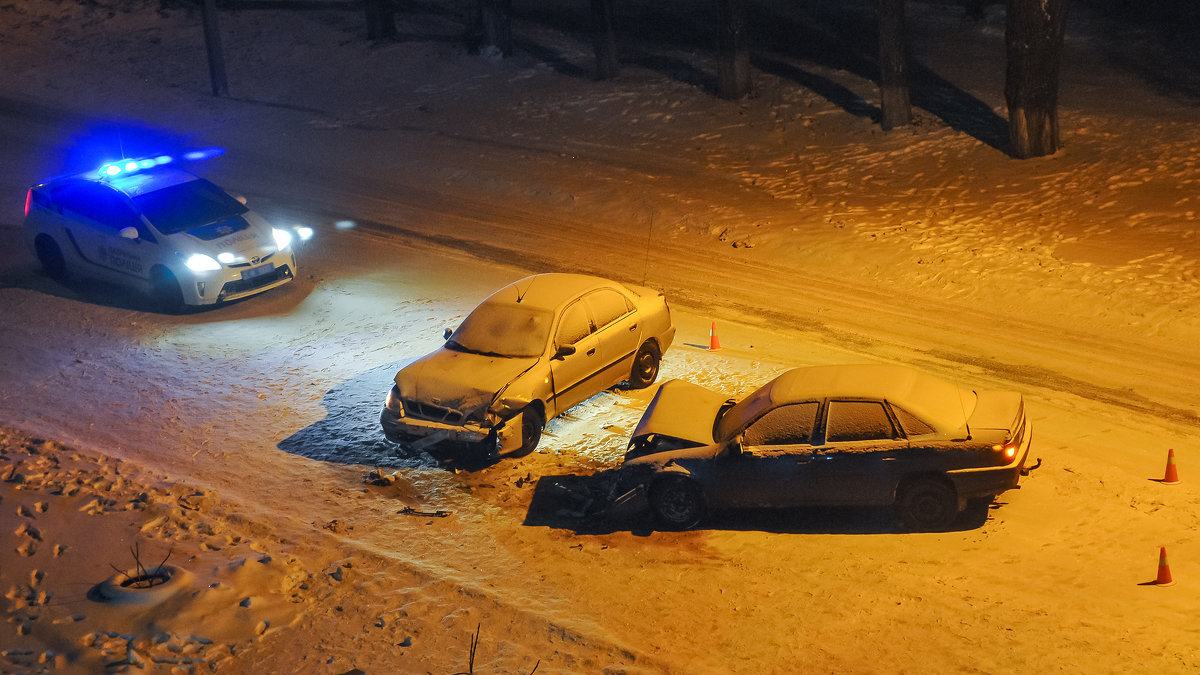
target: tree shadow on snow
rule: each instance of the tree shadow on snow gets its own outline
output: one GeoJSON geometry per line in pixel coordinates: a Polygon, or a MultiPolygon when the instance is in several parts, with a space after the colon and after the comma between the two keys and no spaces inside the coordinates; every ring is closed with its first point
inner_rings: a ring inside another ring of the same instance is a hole
{"type": "MultiPolygon", "coordinates": [[[[606,512],[608,493],[617,475],[615,469],[589,475],[544,476],[537,481],[523,525],[567,530],[580,535],[596,535],[624,531],[645,537],[656,530],[648,514],[626,519],[609,518],[606,512]]],[[[905,534],[909,532],[900,524],[892,507],[810,507],[782,509],[748,509],[710,514],[694,530],[754,531],[783,534],[905,534]]],[[[987,521],[989,509],[996,506],[981,500],[971,502],[946,532],[967,531],[980,528],[987,521]]]]}
{"type": "MultiPolygon", "coordinates": [[[[778,12],[776,8],[755,10],[752,15],[761,50],[752,60],[756,68],[805,87],[852,114],[879,122],[881,114],[877,106],[840,84],[791,63],[797,60],[834,71],[845,71],[876,87],[876,95],[879,78],[874,10],[871,4],[817,3],[789,7],[787,12],[778,12]],[[781,56],[767,57],[765,52],[781,56]]],[[[1003,152],[1007,146],[1007,122],[988,105],[913,59],[910,59],[910,95],[913,106],[923,109],[942,120],[948,126],[1003,152]]]]}
{"type": "Polygon", "coordinates": [[[1136,3],[1111,0],[1086,0],[1082,4],[1091,6],[1106,17],[1096,41],[1106,58],[1113,64],[1136,74],[1159,93],[1191,104],[1200,103],[1200,5],[1191,0],[1145,0],[1136,3]]]}
{"type": "Polygon", "coordinates": [[[845,111],[857,117],[868,118],[876,122],[881,120],[880,109],[846,87],[829,79],[805,70],[793,64],[763,56],[756,56],[751,59],[754,66],[764,72],[786,80],[792,81],[824,98],[845,111]]]}
{"type": "Polygon", "coordinates": [[[921,108],[938,117],[948,126],[956,131],[970,136],[995,149],[1006,152],[1008,147],[1008,121],[984,102],[961,89],[923,65],[912,61],[911,66],[910,95],[913,106],[921,108]]]}

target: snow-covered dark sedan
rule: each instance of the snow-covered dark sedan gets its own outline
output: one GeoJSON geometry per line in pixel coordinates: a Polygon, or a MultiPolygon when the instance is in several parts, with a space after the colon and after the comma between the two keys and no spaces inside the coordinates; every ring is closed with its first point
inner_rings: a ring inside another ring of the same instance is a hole
{"type": "Polygon", "coordinates": [[[500,451],[520,457],[536,449],[545,422],[601,391],[625,381],[632,388],[648,387],[657,377],[661,357],[671,345],[675,330],[666,300],[659,291],[586,275],[554,273],[530,276],[498,290],[474,309],[454,332],[447,332],[445,346],[398,371],[381,413],[381,425],[387,438],[420,450],[448,440],[490,456],[500,451]]]}
{"type": "Polygon", "coordinates": [[[663,384],[635,429],[612,495],[609,515],[624,516],[649,511],[661,528],[692,528],[708,511],[735,508],[792,507],[820,505],[895,505],[903,522],[911,529],[936,530],[948,527],[970,499],[991,497],[1016,486],[1026,469],[1032,433],[1020,392],[970,390],[908,367],[870,364],[807,367],[789,370],[740,401],[678,379],[663,384]]]}

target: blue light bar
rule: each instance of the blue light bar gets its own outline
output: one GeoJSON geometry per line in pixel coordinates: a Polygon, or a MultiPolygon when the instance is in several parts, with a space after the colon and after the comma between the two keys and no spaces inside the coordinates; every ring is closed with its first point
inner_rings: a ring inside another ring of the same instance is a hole
{"type": "MultiPolygon", "coordinates": [[[[97,176],[102,177],[106,176],[111,177],[123,174],[127,174],[152,168],[175,161],[175,157],[168,155],[160,155],[155,157],[124,159],[104,164],[97,170],[97,176]]],[[[213,147],[185,152],[180,158],[187,161],[198,161],[214,157],[224,153],[224,149],[219,147],[213,147]]]]}
{"type": "Polygon", "coordinates": [[[99,176],[116,176],[123,173],[127,174],[140,170],[147,169],[174,161],[173,157],[166,155],[161,155],[153,158],[131,159],[124,159],[102,165],[97,172],[99,176]]]}

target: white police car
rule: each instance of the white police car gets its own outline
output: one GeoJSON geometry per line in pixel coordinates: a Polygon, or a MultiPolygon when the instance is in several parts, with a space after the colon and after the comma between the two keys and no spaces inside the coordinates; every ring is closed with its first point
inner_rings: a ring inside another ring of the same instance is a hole
{"type": "Polygon", "coordinates": [[[148,294],[160,308],[170,310],[185,305],[206,305],[243,298],[290,282],[297,272],[291,232],[273,227],[242,203],[213,184],[173,166],[170,156],[109,163],[92,172],[52,180],[31,187],[26,197],[25,222],[28,240],[47,275],[61,280],[70,276],[99,279],[135,288],[148,294]]]}

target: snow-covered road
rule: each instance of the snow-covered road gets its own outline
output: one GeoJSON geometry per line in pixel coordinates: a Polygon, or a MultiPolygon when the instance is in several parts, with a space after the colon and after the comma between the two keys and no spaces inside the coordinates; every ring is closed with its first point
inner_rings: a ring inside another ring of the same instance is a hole
{"type": "MultiPolygon", "coordinates": [[[[914,129],[886,136],[815,93],[763,73],[763,96],[738,105],[716,102],[695,87],[634,66],[615,84],[574,81],[528,55],[491,64],[429,39],[366,47],[344,13],[238,14],[223,17],[243,98],[217,101],[179,83],[198,35],[188,13],[122,10],[87,26],[40,17],[37,3],[18,4],[0,51],[12,65],[0,107],[0,282],[0,421],[3,431],[0,582],[9,603],[0,654],[16,667],[58,661],[81,672],[118,660],[121,644],[166,669],[188,654],[223,671],[460,672],[476,626],[481,626],[479,672],[635,672],[1184,672],[1200,668],[1194,580],[1200,579],[1200,495],[1192,478],[1200,441],[1200,340],[1194,108],[1157,98],[1151,119],[1107,115],[1095,90],[1068,86],[1068,145],[1055,159],[1019,164],[926,114],[914,129]],[[575,520],[553,489],[613,466],[652,391],[602,393],[551,423],[538,453],[473,472],[451,473],[422,456],[399,456],[378,431],[377,411],[395,369],[437,346],[442,332],[494,289],[529,272],[588,271],[665,290],[680,331],[662,374],[744,394],[788,366],[869,361],[903,362],[976,386],[1024,391],[1043,466],[1018,489],[945,534],[905,534],[880,510],[724,515],[693,532],[667,533],[575,520]],[[176,317],[146,312],[114,289],[48,281],[20,245],[19,214],[27,185],[81,157],[114,130],[167,147],[224,146],[226,153],[195,170],[250,199],[270,219],[315,227],[296,283],[246,302],[176,317]],[[134,542],[195,572],[199,590],[188,602],[140,614],[99,606],[85,596],[134,542]],[[1148,587],[1164,544],[1179,583],[1168,590],[1148,587]],[[1176,448],[1183,484],[1160,485],[1167,448],[1176,448]],[[71,58],[132,59],[129,70],[89,68],[71,58]],[[723,351],[706,351],[710,322],[717,321],[723,351]],[[367,481],[372,470],[396,477],[384,486],[367,481]]],[[[958,45],[997,46],[996,25],[947,22],[937,5],[919,5],[915,24],[958,45]]],[[[571,58],[586,58],[587,47],[540,24],[521,26],[571,58]]],[[[448,33],[446,15],[413,13],[412,34],[448,33]]],[[[851,73],[799,63],[849,89],[873,91],[851,73]]]]}

